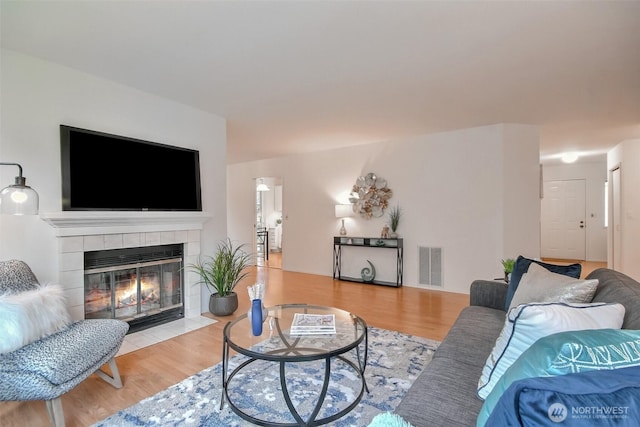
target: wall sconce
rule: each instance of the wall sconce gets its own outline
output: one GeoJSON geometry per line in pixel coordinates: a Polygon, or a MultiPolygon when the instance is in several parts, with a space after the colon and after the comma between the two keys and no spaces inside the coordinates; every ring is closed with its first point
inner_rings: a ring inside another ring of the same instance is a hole
{"type": "Polygon", "coordinates": [[[344,218],[353,216],[353,209],[351,204],[336,204],[335,207],[335,216],[341,219],[342,223],[339,233],[342,236],[346,236],[347,232],[344,223],[344,218]]]}
{"type": "Polygon", "coordinates": [[[15,184],[6,187],[0,191],[0,213],[4,214],[23,215],[34,215],[38,213],[39,198],[37,192],[30,187],[26,185],[26,178],[22,176],[22,167],[16,163],[8,163],[0,162],[0,166],[17,166],[19,170],[19,174],[15,179],[15,184]]]}

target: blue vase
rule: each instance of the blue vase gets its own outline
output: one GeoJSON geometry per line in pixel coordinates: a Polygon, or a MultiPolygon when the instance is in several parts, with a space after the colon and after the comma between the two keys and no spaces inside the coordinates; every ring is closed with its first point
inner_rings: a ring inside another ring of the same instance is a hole
{"type": "Polygon", "coordinates": [[[252,300],[251,317],[252,331],[254,336],[260,336],[262,333],[262,301],[259,299],[252,300]]]}

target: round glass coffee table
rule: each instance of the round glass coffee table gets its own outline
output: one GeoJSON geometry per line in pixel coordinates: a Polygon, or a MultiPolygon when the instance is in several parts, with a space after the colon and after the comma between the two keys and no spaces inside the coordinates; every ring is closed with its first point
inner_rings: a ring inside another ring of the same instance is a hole
{"type": "Polygon", "coordinates": [[[232,410],[243,419],[262,426],[312,426],[326,424],[340,418],[355,408],[368,388],[364,376],[367,359],[367,326],[364,320],[356,315],[336,308],[301,304],[286,304],[269,307],[267,320],[263,324],[263,334],[254,337],[247,313],[226,324],[223,334],[222,380],[223,388],[220,408],[227,402],[232,410]],[[296,314],[334,315],[336,332],[305,335],[291,334],[291,325],[296,314]],[[279,399],[285,401],[285,407],[293,418],[292,422],[269,419],[267,405],[279,399]],[[260,387],[268,388],[268,398],[259,404],[242,405],[245,396],[260,387]],[[232,350],[245,356],[237,366],[230,366],[229,357],[232,350]],[[247,381],[250,376],[259,378],[259,386],[252,388],[247,381]],[[350,381],[350,387],[343,386],[340,381],[350,381]],[[275,391],[283,395],[275,397],[275,391]]]}

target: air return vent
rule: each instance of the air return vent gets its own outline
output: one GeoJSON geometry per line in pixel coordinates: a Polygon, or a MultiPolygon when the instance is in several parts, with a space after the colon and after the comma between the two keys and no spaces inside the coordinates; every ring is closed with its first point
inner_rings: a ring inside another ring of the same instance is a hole
{"type": "Polygon", "coordinates": [[[435,286],[442,286],[442,248],[425,247],[419,246],[419,283],[421,284],[435,286]]]}

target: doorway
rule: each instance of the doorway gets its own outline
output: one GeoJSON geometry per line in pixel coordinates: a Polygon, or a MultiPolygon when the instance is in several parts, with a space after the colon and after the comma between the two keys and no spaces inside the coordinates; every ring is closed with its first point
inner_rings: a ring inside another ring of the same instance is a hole
{"type": "Polygon", "coordinates": [[[584,179],[568,180],[544,181],[544,195],[541,205],[541,254],[543,258],[574,260],[582,261],[586,259],[586,183],[584,179]]]}
{"type": "Polygon", "coordinates": [[[254,183],[255,192],[254,231],[254,246],[257,257],[258,266],[282,269],[283,211],[282,195],[283,193],[282,177],[257,177],[254,183]]]}

